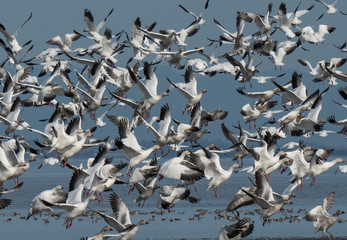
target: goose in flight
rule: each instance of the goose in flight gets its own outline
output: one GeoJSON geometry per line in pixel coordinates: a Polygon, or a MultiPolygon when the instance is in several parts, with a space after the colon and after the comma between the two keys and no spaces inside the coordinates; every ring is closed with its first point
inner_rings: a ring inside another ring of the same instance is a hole
{"type": "Polygon", "coordinates": [[[29,44],[30,44],[31,41],[30,41],[26,43],[22,46],[19,44],[16,38],[19,32],[27,22],[31,19],[32,15],[32,13],[30,13],[30,15],[26,21],[19,27],[13,35],[9,34],[6,29],[1,23],[0,26],[0,32],[6,37],[6,41],[8,42],[11,47],[11,50],[16,54],[20,52],[23,47],[29,44]]]}
{"type": "Polygon", "coordinates": [[[315,0],[315,1],[320,3],[326,7],[327,9],[327,13],[331,15],[335,14],[336,13],[338,9],[335,8],[336,3],[337,5],[338,0],[336,0],[332,3],[331,4],[327,4],[326,2],[319,0],[315,0]]]}
{"type": "Polygon", "coordinates": [[[277,22],[275,19],[270,22],[269,23],[269,19],[272,9],[272,3],[269,3],[268,5],[268,9],[266,14],[263,18],[258,14],[251,13],[247,12],[243,12],[239,11],[237,13],[241,18],[242,19],[250,23],[253,22],[255,23],[259,30],[253,34],[251,35],[254,36],[262,36],[264,33],[267,37],[267,32],[271,29],[272,25],[272,24],[277,22]]]}
{"type": "Polygon", "coordinates": [[[243,106],[240,113],[242,114],[245,121],[245,123],[249,123],[249,129],[251,129],[251,123],[253,120],[254,124],[254,128],[256,128],[256,124],[255,121],[260,117],[262,113],[266,112],[270,109],[274,107],[277,103],[277,101],[268,101],[264,103],[253,107],[255,108],[253,110],[250,104],[245,104],[247,105],[243,106]]]}
{"type": "Polygon", "coordinates": [[[51,45],[55,45],[59,47],[62,51],[66,52],[70,52],[71,51],[70,46],[71,48],[72,41],[75,41],[79,39],[80,37],[80,35],[75,33],[66,33],[68,34],[65,34],[64,42],[60,36],[55,36],[55,37],[48,40],[47,43],[51,45]]]}
{"type": "Polygon", "coordinates": [[[210,161],[210,163],[205,167],[204,171],[205,177],[209,180],[211,179],[210,183],[209,181],[208,189],[213,188],[215,195],[216,198],[219,199],[219,196],[217,188],[219,185],[227,181],[231,176],[235,168],[239,168],[241,166],[237,163],[233,164],[230,168],[226,170],[222,168],[218,154],[216,153],[211,152],[205,148],[202,147],[203,150],[206,156],[210,161]]]}
{"type": "Polygon", "coordinates": [[[98,25],[95,25],[94,20],[94,18],[90,10],[86,9],[84,9],[84,20],[88,27],[88,28],[83,30],[84,32],[88,32],[97,43],[99,43],[101,42],[103,37],[99,34],[100,29],[103,27],[107,20],[107,19],[112,13],[114,9],[113,7],[108,14],[104,19],[105,20],[101,21],[98,25]]]}
{"type": "Polygon", "coordinates": [[[148,222],[144,220],[140,220],[138,223],[134,224],[131,222],[129,209],[123,201],[116,193],[112,192],[109,199],[110,204],[115,217],[112,217],[103,213],[99,211],[94,210],[94,212],[101,216],[108,225],[119,233],[118,235],[120,240],[128,240],[133,238],[139,229],[141,225],[149,224],[148,223],[148,222]]]}
{"type": "Polygon", "coordinates": [[[40,199],[46,206],[60,209],[64,209],[67,213],[65,220],[64,225],[66,225],[66,229],[71,228],[73,219],[77,217],[82,214],[87,207],[90,200],[96,200],[97,198],[93,195],[88,196],[83,202],[82,199],[82,192],[84,188],[84,182],[86,174],[83,170],[77,169],[73,174],[70,181],[68,195],[65,203],[50,202],[43,199],[40,199]]]}
{"type": "Polygon", "coordinates": [[[67,193],[60,191],[65,188],[64,187],[60,185],[48,190],[45,190],[36,195],[32,201],[30,205],[30,206],[26,219],[27,220],[32,216],[35,214],[44,212],[48,212],[53,213],[53,210],[49,207],[43,204],[41,200],[42,199],[52,203],[65,203],[67,198],[67,193]]]}
{"type": "Polygon", "coordinates": [[[194,72],[191,66],[187,66],[189,67],[186,69],[184,77],[185,81],[184,83],[173,83],[170,79],[166,78],[171,84],[173,87],[178,89],[182,96],[188,100],[183,110],[183,114],[187,108],[189,113],[190,112],[195,104],[199,103],[204,93],[208,92],[206,91],[208,90],[204,89],[198,93],[197,90],[197,81],[194,75],[194,72]]]}
{"type": "Polygon", "coordinates": [[[344,214],[345,212],[341,210],[337,210],[337,212],[331,215],[328,211],[332,208],[334,201],[335,196],[335,192],[331,192],[324,198],[323,203],[322,205],[319,205],[310,210],[305,216],[304,219],[308,221],[312,221],[314,226],[316,228],[315,232],[322,231],[322,235],[327,238],[331,240],[335,238],[334,237],[328,230],[338,219],[339,214],[344,214]],[[327,232],[330,236],[329,238],[326,234],[327,232]]]}
{"type": "Polygon", "coordinates": [[[249,223],[249,220],[246,218],[242,218],[244,219],[239,220],[235,223],[231,225],[226,225],[221,228],[217,240],[221,240],[240,239],[246,237],[252,233],[254,228],[254,223],[249,223]]]}

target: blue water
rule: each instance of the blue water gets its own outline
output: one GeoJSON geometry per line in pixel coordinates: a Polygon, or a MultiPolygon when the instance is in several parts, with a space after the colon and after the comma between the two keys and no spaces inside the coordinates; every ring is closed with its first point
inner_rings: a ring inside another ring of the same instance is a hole
{"type": "MultiPolygon", "coordinates": [[[[158,197],[158,191],[148,200],[143,208],[138,207],[133,201],[137,196],[136,190],[128,195],[128,185],[118,185],[113,187],[114,191],[119,195],[128,206],[131,211],[137,211],[141,212],[130,217],[134,223],[142,219],[149,220],[149,224],[141,227],[134,239],[216,239],[222,226],[235,223],[222,216],[234,216],[224,211],[231,199],[241,186],[250,186],[247,172],[233,173],[230,179],[218,188],[220,199],[215,199],[213,190],[206,191],[209,182],[205,179],[196,183],[198,193],[191,189],[192,195],[202,200],[197,204],[192,204],[182,200],[173,208],[173,212],[160,215],[156,205],[158,197]],[[207,210],[200,220],[192,219],[199,209],[207,210]],[[217,211],[221,211],[218,216],[217,211]]],[[[1,239],[52,239],[79,239],[86,236],[91,236],[100,231],[103,226],[107,225],[103,220],[95,217],[79,217],[74,220],[71,229],[67,230],[63,225],[64,219],[44,215],[25,220],[31,201],[35,195],[44,190],[52,188],[59,184],[68,189],[68,184],[72,173],[70,169],[63,169],[58,166],[48,166],[38,169],[40,161],[32,163],[31,169],[19,178],[25,183],[19,191],[2,196],[13,199],[12,205],[0,211],[1,239]],[[20,216],[12,216],[15,211],[20,216]]],[[[322,203],[325,196],[335,190],[335,203],[329,213],[334,213],[338,208],[347,212],[347,190],[346,185],[347,175],[339,172],[335,174],[337,166],[316,178],[316,183],[313,187],[309,187],[310,179],[305,180],[303,189],[295,190],[296,198],[292,198],[293,205],[285,205],[286,213],[277,213],[270,219],[276,219],[287,216],[298,216],[302,220],[298,222],[272,222],[263,226],[259,215],[252,210],[259,209],[256,205],[240,208],[240,217],[249,217],[255,224],[254,232],[247,239],[254,239],[266,237],[278,238],[283,237],[289,238],[294,237],[309,237],[316,238],[320,237],[321,233],[314,233],[313,224],[302,219],[305,215],[305,211],[297,212],[301,209],[309,210],[322,203]]],[[[287,173],[282,174],[275,172],[270,175],[270,183],[275,191],[280,193],[288,186],[290,177],[287,173]]],[[[90,202],[89,209],[105,210],[107,214],[113,214],[108,202],[109,193],[104,193],[104,201],[98,205],[97,201],[90,202]]],[[[329,230],[337,237],[347,236],[346,223],[337,223],[329,230]]],[[[224,158],[220,162],[225,169],[233,163],[230,159],[224,158]]],[[[159,185],[173,184],[179,182],[165,179],[160,181],[159,185]]],[[[75,159],[70,161],[78,165],[84,159],[75,159]]],[[[8,181],[4,185],[11,188],[14,182],[8,181]]],[[[342,220],[346,220],[346,215],[339,215],[342,220]]],[[[250,163],[250,159],[244,161],[246,166],[250,163]]]]}

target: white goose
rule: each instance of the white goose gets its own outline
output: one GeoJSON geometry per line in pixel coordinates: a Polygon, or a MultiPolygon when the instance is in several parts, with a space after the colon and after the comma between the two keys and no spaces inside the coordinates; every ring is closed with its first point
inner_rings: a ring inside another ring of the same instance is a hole
{"type": "Polygon", "coordinates": [[[263,221],[263,225],[265,224],[267,219],[276,213],[282,208],[284,204],[288,204],[291,203],[290,198],[296,195],[291,193],[295,189],[296,185],[291,185],[281,194],[273,192],[271,185],[267,182],[263,174],[259,170],[255,174],[255,178],[257,189],[256,193],[254,194],[246,190],[242,189],[241,190],[253,199],[255,203],[256,203],[262,208],[261,217],[263,221]],[[277,202],[275,199],[276,196],[277,202]]]}
{"type": "Polygon", "coordinates": [[[115,216],[116,217],[112,217],[101,212],[97,211],[94,211],[98,214],[103,218],[105,222],[119,233],[118,235],[120,240],[128,240],[133,238],[139,229],[140,225],[148,224],[148,222],[144,220],[140,220],[137,224],[132,224],[130,217],[130,213],[128,208],[125,204],[119,197],[116,193],[113,192],[110,196],[110,204],[112,209],[115,216]]]}
{"type": "Polygon", "coordinates": [[[48,40],[47,43],[51,45],[55,45],[59,47],[62,51],[66,52],[70,52],[71,51],[70,46],[71,48],[72,41],[75,41],[79,39],[80,37],[80,35],[75,33],[66,33],[68,34],[65,34],[64,42],[60,36],[57,36],[48,40]]]}
{"type": "Polygon", "coordinates": [[[280,25],[278,28],[286,35],[288,39],[294,38],[296,36],[291,29],[294,19],[295,21],[297,11],[300,4],[297,7],[294,11],[289,17],[286,10],[286,4],[283,2],[282,1],[278,10],[278,17],[280,21],[280,25]]]}
{"type": "Polygon", "coordinates": [[[180,154],[182,155],[177,157],[171,158],[161,165],[159,172],[160,180],[164,177],[181,180],[183,181],[190,182],[194,182],[201,179],[203,177],[204,173],[197,166],[190,162],[184,159],[184,158],[191,153],[187,150],[180,154]]]}
{"type": "Polygon", "coordinates": [[[84,188],[84,184],[83,182],[86,176],[86,174],[81,170],[76,170],[73,174],[70,181],[68,195],[65,203],[56,203],[47,201],[43,199],[40,199],[46,206],[55,208],[64,209],[68,213],[65,219],[66,229],[71,228],[73,219],[77,217],[82,214],[87,207],[90,200],[96,200],[96,197],[93,195],[88,196],[83,202],[82,199],[82,192],[84,188]]]}
{"type": "Polygon", "coordinates": [[[105,20],[101,21],[98,25],[95,25],[94,20],[94,18],[90,10],[86,9],[84,11],[84,20],[86,23],[88,27],[88,29],[84,29],[84,32],[88,32],[96,42],[100,43],[102,39],[102,37],[99,33],[100,29],[103,27],[107,20],[107,19],[112,13],[114,9],[113,7],[108,14],[104,19],[105,20]]]}
{"type": "MultiPolygon", "coordinates": [[[[4,142],[0,140],[0,169],[1,173],[0,178],[0,186],[2,186],[2,183],[9,179],[14,178],[16,173],[17,173],[20,168],[26,168],[27,164],[24,162],[20,162],[17,157],[14,151],[9,147],[4,142]]],[[[14,185],[17,185],[16,181],[14,185]]]]}
{"type": "Polygon", "coordinates": [[[245,121],[245,123],[249,123],[249,129],[251,129],[251,123],[253,120],[254,124],[254,128],[256,128],[256,124],[255,122],[261,115],[261,114],[274,107],[277,103],[277,101],[268,101],[260,105],[255,106],[254,109],[252,109],[250,104],[245,104],[247,105],[243,106],[240,113],[242,114],[245,121]]]}
{"type": "Polygon", "coordinates": [[[262,36],[262,35],[267,33],[271,28],[273,23],[274,23],[278,22],[275,20],[271,20],[273,21],[269,22],[269,18],[271,13],[272,7],[272,3],[269,3],[268,6],[268,10],[266,14],[263,18],[259,15],[257,14],[245,12],[241,12],[239,11],[237,12],[238,14],[241,18],[242,19],[248,22],[254,22],[258,28],[260,30],[255,33],[251,35],[255,36],[262,36]]]}
{"type": "MultiPolygon", "coordinates": [[[[26,21],[19,27],[13,35],[10,35],[7,31],[5,27],[1,24],[0,25],[0,32],[6,37],[6,41],[10,44],[11,47],[13,52],[18,53],[22,48],[16,39],[17,35],[23,26],[31,19],[32,15],[32,13],[30,13],[30,15],[26,21]]],[[[23,46],[28,44],[32,41],[30,41],[23,45],[23,46]]]]}
{"type": "Polygon", "coordinates": [[[128,70],[131,77],[134,82],[136,83],[140,90],[143,96],[140,102],[143,102],[144,110],[150,113],[151,108],[161,100],[163,96],[168,96],[168,90],[159,95],[157,94],[157,90],[158,80],[153,70],[148,62],[144,62],[144,73],[146,77],[146,83],[143,83],[132,70],[128,67],[128,70]]]}
{"type": "Polygon", "coordinates": [[[235,168],[239,168],[241,166],[237,163],[233,164],[228,170],[223,169],[220,163],[219,157],[218,154],[210,152],[210,151],[202,147],[203,151],[205,152],[206,156],[211,162],[205,167],[204,172],[205,175],[208,180],[213,179],[209,182],[208,189],[213,188],[215,195],[216,198],[219,199],[219,196],[217,188],[219,185],[227,181],[231,176],[235,168]]]}
{"type": "Polygon", "coordinates": [[[53,210],[49,207],[43,204],[41,200],[39,199],[42,199],[52,203],[65,203],[67,198],[67,193],[60,191],[60,190],[64,189],[64,187],[60,185],[57,186],[49,190],[46,190],[41,192],[35,196],[30,205],[30,206],[26,219],[27,220],[32,216],[35,214],[45,212],[53,213],[53,210]]]}
{"type": "Polygon", "coordinates": [[[327,4],[327,3],[320,0],[315,0],[315,1],[320,3],[324,5],[327,9],[327,13],[331,15],[335,14],[337,12],[337,8],[336,10],[335,6],[337,4],[338,0],[336,0],[332,3],[331,4],[327,4]]]}
{"type": "Polygon", "coordinates": [[[185,77],[185,83],[180,83],[174,84],[171,80],[167,78],[167,80],[171,83],[173,87],[178,89],[182,96],[188,100],[184,109],[183,110],[183,114],[187,108],[189,112],[195,104],[199,103],[201,99],[203,94],[207,92],[207,90],[205,89],[198,93],[197,90],[197,81],[194,75],[194,72],[191,66],[188,66],[188,67],[185,72],[184,79],[185,77]]]}
{"type": "Polygon", "coordinates": [[[138,143],[133,131],[129,126],[129,120],[124,117],[119,117],[107,115],[107,116],[114,124],[118,126],[118,130],[120,139],[116,139],[115,144],[119,149],[122,149],[125,156],[129,159],[128,168],[130,170],[127,175],[130,175],[132,169],[139,164],[149,156],[152,152],[156,150],[161,149],[161,146],[157,145],[153,145],[153,146],[147,149],[143,149],[138,143]]]}
{"type": "Polygon", "coordinates": [[[315,182],[315,177],[323,173],[328,170],[336,164],[346,162],[341,158],[337,158],[331,161],[328,161],[321,163],[318,159],[312,163],[309,171],[308,176],[307,178],[312,177],[312,181],[310,185],[311,187],[315,182]],[[319,163],[317,162],[319,161],[319,163]]]}
{"type": "Polygon", "coordinates": [[[319,205],[312,209],[306,214],[304,218],[308,221],[313,221],[313,224],[316,228],[315,232],[322,231],[322,235],[327,238],[330,239],[334,239],[334,237],[328,230],[338,219],[339,214],[344,214],[345,212],[341,210],[337,210],[337,212],[333,214],[329,214],[328,212],[332,207],[334,202],[335,192],[331,192],[325,197],[322,205],[319,205]],[[329,237],[324,234],[329,233],[330,237],[329,237]]]}
{"type": "Polygon", "coordinates": [[[143,122],[150,131],[155,135],[156,139],[156,144],[157,144],[162,147],[168,144],[169,142],[168,132],[171,121],[171,117],[170,110],[168,104],[166,104],[161,107],[160,114],[159,118],[155,120],[159,123],[159,127],[157,131],[149,122],[148,124],[146,120],[142,119],[143,122]]]}

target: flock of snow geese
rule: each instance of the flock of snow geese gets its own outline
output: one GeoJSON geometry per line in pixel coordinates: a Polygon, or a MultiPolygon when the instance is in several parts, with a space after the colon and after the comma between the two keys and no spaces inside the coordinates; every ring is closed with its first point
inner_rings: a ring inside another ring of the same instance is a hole
{"type": "MultiPolygon", "coordinates": [[[[319,4],[315,6],[322,14],[313,25],[308,26],[299,19],[305,14],[309,15],[314,5],[302,10],[301,1],[291,13],[284,2],[279,4],[277,12],[274,11],[275,4],[270,3],[257,13],[237,11],[236,32],[229,32],[217,19],[212,19],[221,32],[218,38],[207,37],[208,45],[202,47],[188,46],[187,39],[200,38],[199,31],[206,21],[202,16],[210,4],[207,0],[200,16],[179,4],[181,9],[194,19],[182,30],[155,30],[156,22],[143,28],[140,18],[135,19],[131,29],[113,35],[110,26],[105,27],[108,18],[113,12],[113,8],[100,24],[95,24],[91,10],[83,10],[86,29],[51,38],[46,42],[52,46],[31,58],[32,41],[23,42],[18,31],[31,20],[32,13],[14,34],[6,27],[6,23],[0,24],[0,31],[5,39],[0,39],[1,50],[8,56],[0,64],[0,79],[2,87],[0,120],[3,131],[0,142],[0,170],[1,196],[19,190],[23,184],[17,179],[27,172],[32,161],[42,161],[41,166],[45,164],[58,164],[73,170],[68,192],[64,192],[61,185],[37,194],[32,201],[27,218],[43,212],[53,213],[56,208],[66,210],[65,226],[70,228],[74,219],[82,214],[92,199],[103,203],[103,192],[115,188],[109,199],[114,216],[95,210],[108,224],[99,234],[85,239],[104,239],[117,236],[121,239],[132,239],[140,226],[149,222],[142,220],[134,225],[131,221],[128,208],[116,193],[117,189],[114,184],[129,184],[129,193],[135,188],[140,192],[135,201],[143,204],[159,189],[158,210],[169,210],[182,199],[197,204],[199,200],[190,195],[190,187],[196,188],[194,183],[204,178],[209,179],[208,189],[213,189],[215,197],[219,198],[217,187],[230,179],[235,168],[255,175],[252,187],[242,187],[235,195],[226,210],[234,213],[238,220],[235,224],[221,227],[218,239],[239,239],[251,234],[254,226],[248,218],[240,218],[239,207],[255,203],[261,207],[263,224],[290,202],[296,189],[299,195],[305,178],[312,178],[311,187],[315,182],[316,177],[328,170],[336,164],[344,162],[342,158],[328,159],[335,149],[315,148],[304,144],[303,138],[319,134],[322,138],[334,133],[338,137],[347,133],[347,119],[339,120],[332,114],[324,120],[319,115],[326,94],[341,96],[340,101],[335,101],[343,112],[347,105],[339,102],[347,100],[347,86],[340,86],[347,81],[347,74],[339,70],[347,58],[322,59],[315,65],[299,57],[298,62],[306,67],[314,82],[324,89],[307,89],[302,73],[294,72],[287,74],[291,80],[284,85],[275,80],[284,76],[283,72],[276,76],[260,76],[261,68],[253,65],[254,59],[272,62],[277,71],[283,71],[286,55],[302,51],[307,54],[333,38],[335,27],[320,23],[324,14],[329,18],[344,12],[336,10],[337,0],[331,4],[316,0],[319,4]],[[235,88],[232,94],[241,99],[254,98],[255,102],[251,102],[234,112],[232,119],[227,120],[228,112],[219,108],[211,110],[204,109],[204,98],[208,99],[208,89],[199,90],[197,77],[212,79],[216,77],[230,79],[230,74],[235,76],[235,88]],[[230,148],[222,149],[212,143],[206,147],[199,144],[200,139],[210,133],[209,125],[221,125],[221,132],[231,144],[230,148]],[[273,192],[269,175],[274,171],[284,171],[288,169],[291,173],[290,186],[281,194],[273,192]],[[23,109],[35,109],[47,106],[47,118],[40,129],[32,128],[29,119],[24,119],[23,109]],[[183,115],[170,112],[170,94],[176,90],[185,100],[183,115]],[[70,160],[82,150],[93,148],[96,156],[90,158],[80,166],[74,166],[70,160]],[[158,79],[155,71],[164,65],[172,67],[182,81],[170,78],[158,79]],[[99,128],[118,129],[118,134],[113,140],[92,138],[99,128]],[[235,154],[232,159],[235,163],[228,169],[223,168],[219,154],[235,154]],[[124,154],[124,161],[114,164],[107,153],[116,150],[124,154]],[[125,66],[120,66],[116,63],[131,47],[133,54],[125,66]],[[139,137],[135,129],[142,124],[149,130],[148,135],[139,137]],[[164,177],[172,180],[173,185],[159,186],[155,181],[164,177]],[[152,139],[153,145],[144,149],[136,139],[152,139]],[[91,44],[85,48],[73,48],[80,38],[91,44]],[[246,128],[256,130],[250,133],[237,121],[237,111],[242,115],[246,128]],[[292,135],[297,142],[288,142],[280,148],[277,143],[292,135]],[[254,91],[258,84],[268,84],[269,90],[258,92],[254,91]],[[21,130],[36,140],[29,144],[20,134],[21,130]],[[136,99],[129,99],[128,95],[134,88],[140,91],[136,99]],[[13,179],[15,183],[14,188],[6,189],[3,184],[13,179]],[[128,110],[128,116],[120,116],[117,112],[121,107],[128,110]],[[271,119],[260,127],[256,125],[256,121],[263,118],[271,119]],[[246,28],[255,24],[257,32],[248,32],[246,28]],[[158,85],[165,86],[166,91],[157,94],[158,85]],[[150,111],[156,104],[161,105],[160,112],[150,111]],[[332,131],[333,125],[343,126],[340,130],[332,131]],[[109,235],[104,232],[113,230],[119,233],[109,235]],[[234,130],[223,121],[234,123],[234,130]],[[186,114],[191,120],[183,122],[186,114]],[[175,150],[178,156],[169,157],[175,150]],[[216,51],[225,52],[216,57],[216,51]],[[287,40],[280,42],[281,37],[287,40]]],[[[324,199],[323,204],[312,209],[303,218],[311,222],[328,239],[335,238],[328,230],[344,212],[340,210],[333,214],[328,213],[333,204],[335,193],[331,192],[324,199]]],[[[12,200],[7,198],[0,198],[0,210],[9,206],[12,200]]],[[[338,52],[347,52],[346,44],[334,43],[338,52]]],[[[347,173],[347,166],[339,165],[340,172],[347,173]]]]}

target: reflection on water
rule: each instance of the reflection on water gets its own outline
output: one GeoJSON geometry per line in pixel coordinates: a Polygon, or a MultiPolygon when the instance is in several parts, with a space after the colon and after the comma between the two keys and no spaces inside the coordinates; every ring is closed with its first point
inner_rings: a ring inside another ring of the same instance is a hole
{"type": "MultiPolygon", "coordinates": [[[[233,215],[224,211],[232,197],[241,186],[251,186],[246,173],[234,173],[230,179],[219,187],[220,199],[216,200],[212,190],[206,191],[208,183],[205,179],[197,182],[198,193],[191,189],[193,196],[201,199],[199,203],[194,205],[182,200],[173,208],[173,212],[160,215],[159,210],[155,209],[158,193],[157,191],[152,198],[147,200],[144,208],[140,208],[133,202],[137,195],[136,190],[128,196],[128,185],[118,185],[113,187],[114,191],[118,194],[133,212],[138,211],[130,217],[134,223],[142,219],[149,221],[149,225],[142,226],[134,239],[216,239],[221,226],[234,223],[229,220],[233,215]],[[202,210],[206,210],[206,214],[200,214],[202,210]]],[[[31,201],[36,194],[44,190],[52,188],[59,184],[64,186],[67,191],[71,173],[71,169],[63,169],[57,166],[45,166],[41,169],[37,169],[39,162],[34,162],[30,170],[19,179],[25,182],[21,190],[5,196],[14,200],[8,208],[1,211],[1,239],[60,239],[79,239],[85,236],[91,236],[101,230],[106,223],[98,217],[79,217],[74,220],[71,229],[65,230],[63,218],[58,218],[44,215],[25,220],[31,201]],[[12,216],[14,212],[19,213],[21,216],[12,216]]],[[[271,219],[278,219],[262,226],[260,215],[252,210],[259,209],[256,205],[240,208],[240,217],[247,217],[254,221],[255,229],[248,239],[256,239],[264,237],[276,238],[283,237],[321,237],[321,233],[314,233],[313,223],[301,220],[293,222],[293,219],[302,219],[305,214],[304,209],[308,211],[318,204],[322,204],[324,198],[330,191],[335,191],[335,203],[330,212],[335,212],[338,208],[346,211],[347,202],[346,175],[339,173],[335,174],[336,166],[324,174],[317,177],[314,187],[309,187],[310,179],[305,180],[303,190],[295,190],[297,197],[292,199],[294,204],[284,206],[285,212],[274,215],[271,219]]],[[[275,172],[270,175],[270,182],[275,192],[281,192],[288,186],[290,177],[287,173],[281,174],[275,172]]],[[[104,193],[104,202],[99,204],[95,200],[89,204],[90,209],[104,210],[108,214],[112,213],[108,201],[109,193],[104,193]]],[[[330,230],[336,236],[346,236],[346,223],[336,223],[330,230]]],[[[228,159],[222,159],[222,166],[226,168],[233,163],[228,159]]],[[[170,180],[165,179],[160,181],[159,186],[174,182],[170,180]]],[[[13,186],[13,182],[9,181],[4,184],[8,187],[13,186]]],[[[79,166],[79,160],[73,160],[72,162],[79,166]]],[[[341,220],[347,219],[345,215],[340,215],[341,220]]]]}

